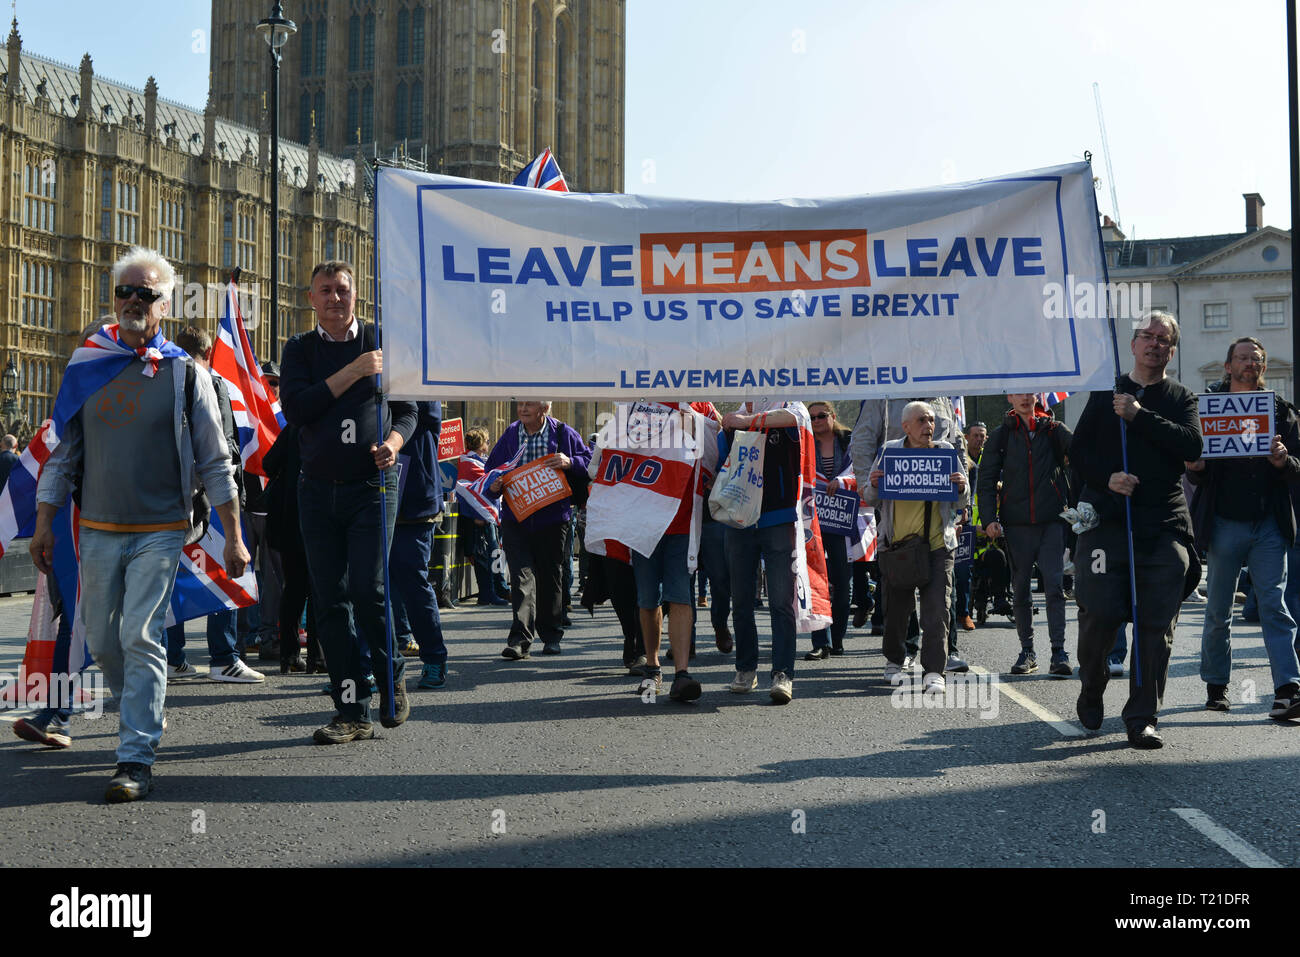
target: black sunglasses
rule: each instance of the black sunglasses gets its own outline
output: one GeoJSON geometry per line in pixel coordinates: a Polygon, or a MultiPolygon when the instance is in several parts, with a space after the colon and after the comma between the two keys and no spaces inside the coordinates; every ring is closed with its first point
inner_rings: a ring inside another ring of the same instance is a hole
{"type": "Polygon", "coordinates": [[[146,286],[121,284],[115,287],[116,299],[127,300],[135,293],[143,303],[152,303],[163,297],[163,294],[146,286]]]}
{"type": "Polygon", "coordinates": [[[820,413],[818,414],[811,415],[811,420],[815,421],[829,418],[831,413],[820,413]]]}

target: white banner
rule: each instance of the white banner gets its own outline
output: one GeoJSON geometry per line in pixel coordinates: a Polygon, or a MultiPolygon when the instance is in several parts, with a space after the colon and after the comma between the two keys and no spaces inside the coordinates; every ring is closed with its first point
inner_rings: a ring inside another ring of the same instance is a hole
{"type": "Polygon", "coordinates": [[[852,398],[1108,389],[1116,374],[1106,306],[1103,264],[1090,166],[1081,163],[965,184],[844,199],[730,203],[554,192],[385,168],[378,172],[377,191],[385,386],[394,398],[527,398],[852,398]]]}

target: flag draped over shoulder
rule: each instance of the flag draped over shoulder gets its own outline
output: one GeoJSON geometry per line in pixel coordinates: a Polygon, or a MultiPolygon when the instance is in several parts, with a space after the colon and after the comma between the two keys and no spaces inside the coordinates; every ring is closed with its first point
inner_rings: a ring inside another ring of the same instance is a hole
{"type": "Polygon", "coordinates": [[[604,426],[596,442],[601,451],[586,510],[586,548],[593,553],[623,559],[623,547],[647,556],[651,554],[669,528],[689,493],[692,504],[687,563],[689,572],[696,571],[705,485],[717,469],[717,422],[691,409],[674,408],[675,403],[619,403],[614,418],[604,426]]]}
{"type": "Polygon", "coordinates": [[[796,500],[795,597],[796,632],[802,633],[820,630],[831,625],[831,608],[824,547],[815,505],[816,467],[816,449],[809,412],[802,402],[785,402],[756,411],[772,411],[783,408],[794,415],[799,433],[801,466],[796,500]]]}
{"type": "Polygon", "coordinates": [[[521,464],[525,448],[521,447],[509,461],[490,471],[485,471],[482,463],[468,455],[460,456],[456,488],[456,494],[478,517],[496,524],[500,524],[501,496],[490,493],[489,489],[496,481],[521,464]]]}
{"type": "Polygon", "coordinates": [[[76,349],[69,361],[55,402],[52,416],[42,424],[14,467],[0,497],[0,556],[16,536],[33,534],[37,509],[36,492],[41,471],[66,432],[67,424],[90,396],[106,385],[133,361],[145,362],[145,377],[154,377],[163,358],[183,357],[186,353],[158,332],[144,347],[134,348],[121,341],[117,323],[101,328],[76,349]]]}
{"type": "Polygon", "coordinates": [[[273,397],[247,335],[239,307],[236,283],[228,283],[223,312],[211,358],[212,370],[225,381],[229,393],[240,445],[240,452],[245,472],[266,478],[262,460],[285,424],[278,400],[273,397]]]}
{"type": "Polygon", "coordinates": [[[523,186],[553,191],[570,192],[567,183],[550,149],[546,148],[513,179],[513,185],[523,186]]]}

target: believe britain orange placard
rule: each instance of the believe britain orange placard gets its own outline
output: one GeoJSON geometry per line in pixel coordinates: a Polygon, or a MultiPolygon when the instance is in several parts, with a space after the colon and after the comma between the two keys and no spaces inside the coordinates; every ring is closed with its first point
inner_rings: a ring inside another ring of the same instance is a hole
{"type": "Polygon", "coordinates": [[[504,479],[503,486],[505,501],[517,521],[522,521],[543,507],[562,500],[571,495],[571,490],[564,473],[549,466],[533,463],[513,470],[504,479]]]}

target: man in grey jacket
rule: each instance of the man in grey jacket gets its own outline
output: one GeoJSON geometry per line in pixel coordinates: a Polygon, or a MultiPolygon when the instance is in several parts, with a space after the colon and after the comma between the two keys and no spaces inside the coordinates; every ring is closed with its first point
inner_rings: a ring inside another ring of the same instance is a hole
{"type": "Polygon", "coordinates": [[[133,247],[113,268],[118,324],[106,327],[95,348],[79,348],[74,364],[108,370],[97,378],[70,371],[64,377],[59,399],[85,385],[80,408],[61,425],[61,440],[44,467],[37,490],[38,514],[29,550],[37,569],[52,575],[54,517],[75,489],[80,497],[81,612],[88,646],[120,705],[118,764],[105,796],[111,804],[145,798],[152,788],[151,769],[162,733],[166,675],[163,627],[181,552],[190,524],[192,496],[201,480],[225,530],[224,564],[230,577],[242,576],[249,558],[241,536],[231,454],[224,437],[210,375],[192,374],[192,400],[187,399],[187,359],[159,330],[176,281],[172,266],[154,250],[133,247]]]}

